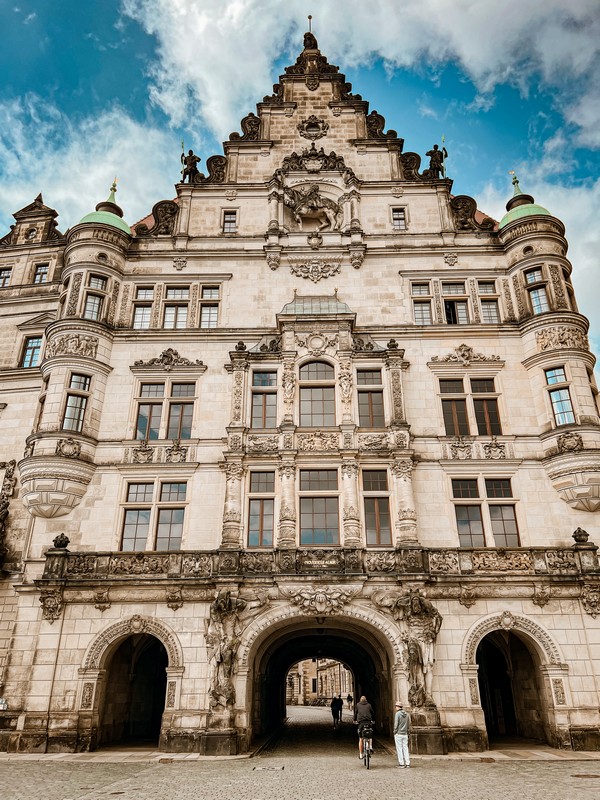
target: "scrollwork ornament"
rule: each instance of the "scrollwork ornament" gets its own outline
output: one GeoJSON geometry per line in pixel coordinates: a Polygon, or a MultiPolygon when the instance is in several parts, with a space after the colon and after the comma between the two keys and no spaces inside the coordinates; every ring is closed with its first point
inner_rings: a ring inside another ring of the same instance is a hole
{"type": "Polygon", "coordinates": [[[223,466],[227,481],[240,481],[243,477],[245,473],[245,470],[242,464],[238,462],[226,462],[223,466]]]}
{"type": "Polygon", "coordinates": [[[310,615],[329,615],[340,613],[344,607],[361,590],[356,588],[348,589],[343,589],[335,587],[323,587],[315,589],[305,588],[295,588],[291,589],[280,587],[280,592],[303,612],[310,615]]]}
{"type": "Polygon", "coordinates": [[[600,584],[595,584],[587,583],[582,587],[580,599],[583,607],[586,612],[595,619],[600,613],[600,584]]]}
{"type": "Polygon", "coordinates": [[[401,479],[410,479],[414,465],[412,459],[402,458],[398,458],[391,461],[390,468],[394,476],[401,479]]]}
{"type": "Polygon", "coordinates": [[[42,590],[39,599],[42,609],[42,618],[52,624],[60,615],[64,606],[62,591],[58,589],[52,590],[42,590]]]}

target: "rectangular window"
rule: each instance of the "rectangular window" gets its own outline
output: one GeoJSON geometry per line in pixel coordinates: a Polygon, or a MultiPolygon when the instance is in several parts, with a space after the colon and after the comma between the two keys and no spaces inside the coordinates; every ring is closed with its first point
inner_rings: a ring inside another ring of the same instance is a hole
{"type": "Polygon", "coordinates": [[[187,324],[187,305],[165,305],[164,312],[164,322],[163,327],[166,329],[184,329],[187,324]]]}
{"type": "Polygon", "coordinates": [[[549,308],[546,291],[545,287],[538,287],[529,291],[532,306],[532,310],[534,315],[540,314],[549,311],[549,308]]]}
{"type": "Polygon", "coordinates": [[[12,272],[12,268],[2,268],[0,271],[0,288],[4,288],[8,286],[10,282],[12,272]]]}
{"type": "Polygon", "coordinates": [[[335,391],[333,387],[302,387],[300,391],[300,426],[305,427],[323,427],[335,425],[335,391]]]}
{"type": "Polygon", "coordinates": [[[139,330],[150,328],[151,316],[151,305],[136,305],[134,309],[133,328],[139,330]]]}
{"type": "Polygon", "coordinates": [[[137,287],[136,292],[136,300],[153,300],[154,294],[154,289],[151,287],[137,287]]]}
{"type": "Polygon", "coordinates": [[[217,328],[218,318],[218,304],[201,304],[200,328],[205,329],[212,329],[217,328]]]}
{"type": "Polygon", "coordinates": [[[485,481],[486,491],[487,498],[497,499],[502,498],[512,497],[511,483],[510,479],[486,479],[485,481]]]}
{"type": "Polygon", "coordinates": [[[541,268],[535,268],[525,273],[525,279],[527,284],[529,285],[543,280],[543,277],[541,268]]]}
{"type": "Polygon", "coordinates": [[[88,285],[91,288],[103,291],[106,291],[107,285],[107,278],[102,276],[94,275],[90,275],[88,285]]]}
{"type": "Polygon", "coordinates": [[[502,434],[500,423],[497,399],[493,398],[475,398],[473,400],[477,426],[479,435],[497,436],[502,434]]]}
{"type": "Polygon", "coordinates": [[[178,440],[191,438],[192,423],[193,415],[193,403],[175,403],[171,402],[169,408],[167,435],[168,439],[178,440]]]}
{"type": "Polygon", "coordinates": [[[442,285],[442,294],[446,296],[459,295],[465,295],[465,284],[462,282],[446,283],[445,281],[442,285]]]}
{"type": "Polygon", "coordinates": [[[427,283],[413,283],[411,286],[411,292],[412,296],[430,296],[430,285],[427,281],[427,283]]]}
{"type": "Polygon", "coordinates": [[[467,415],[466,399],[452,398],[454,399],[446,399],[442,400],[443,415],[446,435],[453,436],[458,436],[469,435],[469,427],[467,415]]]}
{"type": "Polygon", "coordinates": [[[202,299],[219,299],[219,286],[203,286],[201,295],[202,299]]]}
{"type": "Polygon", "coordinates": [[[392,224],[393,230],[406,230],[407,227],[406,222],[406,212],[404,208],[392,208],[392,224]]]}
{"type": "Polygon", "coordinates": [[[479,498],[478,484],[476,479],[452,479],[452,485],[453,497],[458,498],[479,498]]]}
{"type": "Polygon", "coordinates": [[[132,483],[128,484],[124,517],[122,541],[122,551],[146,550],[147,545],[151,525],[155,535],[155,542],[149,545],[157,550],[177,550],[181,546],[187,489],[186,482],[170,482],[160,484],[158,502],[153,502],[155,487],[153,483],[132,483]]]}
{"type": "Polygon", "coordinates": [[[367,545],[391,545],[391,524],[389,504],[389,498],[386,493],[383,497],[372,493],[388,492],[387,474],[386,470],[364,470],[363,475],[363,486],[365,517],[366,539],[367,545]]]}
{"type": "Polygon", "coordinates": [[[237,231],[237,211],[233,210],[227,210],[223,212],[223,233],[228,234],[235,234],[237,231]]]}
{"type": "Polygon", "coordinates": [[[276,390],[277,380],[277,372],[254,372],[252,380],[252,395],[251,428],[274,428],[277,424],[277,394],[276,390]]]}
{"type": "Polygon", "coordinates": [[[136,439],[149,441],[164,438],[176,440],[185,439],[190,439],[192,434],[193,409],[194,405],[193,401],[187,402],[179,402],[183,398],[194,398],[197,385],[193,382],[174,382],[170,385],[168,406],[165,421],[162,416],[165,405],[161,399],[165,397],[165,383],[159,383],[143,383],[140,388],[139,397],[145,400],[157,399],[157,402],[138,402],[138,408],[136,426],[136,439]]]}
{"type": "Polygon", "coordinates": [[[248,547],[272,547],[273,543],[274,519],[274,504],[275,476],[274,472],[253,472],[250,477],[249,523],[248,534],[248,547]],[[260,497],[254,495],[261,495],[260,497]]]}
{"type": "Polygon", "coordinates": [[[566,375],[564,367],[557,367],[557,368],[545,370],[546,380],[547,384],[551,385],[559,383],[567,383],[566,375]]]}
{"type": "Polygon", "coordinates": [[[457,301],[444,301],[444,305],[446,321],[449,324],[466,324],[469,322],[467,301],[457,301]]]}
{"type": "Polygon", "coordinates": [[[25,341],[21,363],[21,367],[25,368],[36,367],[39,362],[42,338],[40,337],[28,337],[25,341]]]}
{"type": "Polygon", "coordinates": [[[519,547],[520,543],[514,505],[494,505],[489,506],[492,533],[494,538],[495,547],[519,547]]]}
{"type": "Polygon", "coordinates": [[[46,283],[48,279],[49,265],[48,263],[42,263],[35,266],[33,282],[35,284],[41,284],[46,283]]]}
{"type": "Polygon", "coordinates": [[[62,429],[78,432],[82,432],[85,411],[87,404],[87,397],[79,395],[67,394],[67,400],[62,425],[62,429]]]}
{"type": "Polygon", "coordinates": [[[464,393],[464,384],[462,379],[440,379],[440,392],[443,394],[460,394],[464,393]]]}
{"type": "Polygon", "coordinates": [[[568,388],[551,390],[549,393],[555,421],[556,425],[575,424],[575,418],[568,388]]]}
{"type": "Polygon", "coordinates": [[[495,286],[495,282],[482,281],[478,281],[478,291],[480,295],[491,295],[496,294],[495,286]]]}
{"type": "Polygon", "coordinates": [[[92,321],[97,321],[100,319],[102,308],[102,297],[87,293],[83,315],[84,319],[92,321]]]}
{"type": "Polygon", "coordinates": [[[413,301],[414,319],[416,325],[431,325],[433,321],[430,301],[413,301]]]}
{"type": "Polygon", "coordinates": [[[166,292],[166,299],[173,299],[177,300],[184,299],[189,299],[189,287],[167,287],[166,292]]]}
{"type": "Polygon", "coordinates": [[[339,504],[337,496],[326,496],[325,492],[338,491],[337,470],[300,470],[300,491],[323,492],[322,496],[312,497],[300,496],[300,545],[328,545],[339,544],[339,504]]]}
{"type": "Polygon", "coordinates": [[[481,506],[477,505],[455,505],[455,510],[458,528],[459,542],[461,547],[484,547],[485,543],[481,511],[481,506]]]}
{"type": "MultiPolygon", "coordinates": [[[[359,425],[362,427],[384,427],[385,423],[384,414],[383,393],[381,388],[373,389],[359,388],[358,395],[359,425]]],[[[382,383],[381,370],[357,370],[357,386],[362,387],[370,386],[377,387],[381,387],[382,383]]]]}
{"type": "Polygon", "coordinates": [[[496,300],[481,300],[482,322],[486,324],[496,324],[500,322],[498,303],[496,300]]]}
{"type": "Polygon", "coordinates": [[[162,403],[140,403],[138,407],[138,413],[136,425],[136,439],[141,440],[155,440],[159,438],[161,416],[162,414],[162,403]]]}

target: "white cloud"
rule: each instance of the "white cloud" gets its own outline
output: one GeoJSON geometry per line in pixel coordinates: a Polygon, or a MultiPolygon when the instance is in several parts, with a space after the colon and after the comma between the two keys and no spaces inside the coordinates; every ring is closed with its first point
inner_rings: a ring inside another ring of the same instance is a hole
{"type": "Polygon", "coordinates": [[[140,124],[118,107],[101,115],[74,123],[55,107],[38,96],[31,94],[18,101],[0,103],[0,163],[3,167],[3,178],[0,182],[0,208],[3,212],[2,227],[4,233],[12,219],[9,214],[30,203],[41,190],[46,203],[60,211],[59,227],[63,230],[77,222],[86,213],[93,210],[97,202],[106,199],[114,175],[118,175],[118,200],[129,223],[135,222],[147,214],[158,200],[175,196],[173,185],[179,178],[179,142],[167,133],[140,124]]]}
{"type": "Polygon", "coordinates": [[[309,13],[314,15],[313,27],[322,50],[331,60],[346,67],[370,64],[376,56],[391,66],[410,66],[426,62],[434,65],[455,59],[475,83],[481,96],[488,95],[497,83],[510,82],[527,92],[529,79],[535,72],[545,83],[554,87],[558,110],[564,109],[588,146],[600,146],[598,135],[600,111],[596,97],[600,34],[600,17],[597,0],[578,0],[568,6],[563,0],[505,0],[501,4],[474,0],[410,0],[380,0],[368,4],[358,0],[321,0],[316,8],[313,0],[284,3],[278,0],[152,0],[123,0],[123,12],[138,21],[159,42],[158,59],[151,69],[155,87],[152,97],[177,124],[187,124],[193,131],[199,111],[215,135],[224,137],[270,88],[273,62],[284,52],[298,54],[309,13]]]}

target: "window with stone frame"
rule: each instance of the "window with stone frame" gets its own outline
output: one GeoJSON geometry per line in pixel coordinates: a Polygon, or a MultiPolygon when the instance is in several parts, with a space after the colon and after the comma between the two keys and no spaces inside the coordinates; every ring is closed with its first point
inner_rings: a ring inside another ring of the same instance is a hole
{"type": "Polygon", "coordinates": [[[444,311],[447,324],[457,325],[458,324],[468,324],[469,320],[468,301],[466,293],[464,280],[456,282],[442,282],[442,292],[444,300],[444,311]]]}
{"type": "Polygon", "coordinates": [[[43,284],[48,282],[49,272],[49,263],[39,263],[34,266],[33,279],[33,284],[43,284]]]}
{"type": "Polygon", "coordinates": [[[165,299],[163,311],[163,329],[183,329],[187,328],[188,312],[189,286],[167,286],[165,294],[165,299]]]}
{"type": "Polygon", "coordinates": [[[274,527],[275,481],[275,471],[251,471],[249,479],[248,510],[248,547],[273,547],[274,527]]]}
{"type": "Polygon", "coordinates": [[[464,477],[452,479],[452,492],[460,547],[520,547],[520,542],[516,514],[516,505],[513,495],[510,478],[482,477],[464,477]]]}
{"type": "Polygon", "coordinates": [[[41,349],[42,335],[26,337],[24,344],[20,362],[20,366],[23,368],[31,368],[39,365],[41,349]]]}
{"type": "Polygon", "coordinates": [[[392,227],[393,231],[403,231],[407,230],[407,215],[405,207],[391,207],[391,215],[392,227]]]}
{"type": "Polygon", "coordinates": [[[229,209],[225,209],[222,213],[222,232],[225,234],[236,234],[238,229],[238,214],[237,210],[229,209]]]}
{"type": "Polygon", "coordinates": [[[272,429],[277,427],[277,372],[274,370],[257,370],[252,373],[251,428],[268,428],[272,429]]]}
{"type": "Polygon", "coordinates": [[[528,270],[524,272],[524,277],[530,301],[532,314],[537,315],[550,311],[547,289],[547,282],[542,267],[540,266],[528,270]]]}
{"type": "Polygon", "coordinates": [[[366,541],[367,546],[390,546],[392,542],[390,506],[387,470],[365,469],[362,472],[362,485],[365,523],[366,541]]]}
{"type": "Polygon", "coordinates": [[[85,414],[90,395],[91,381],[91,376],[78,373],[71,373],[62,417],[61,429],[81,433],[83,429],[85,414]]]}
{"type": "Polygon", "coordinates": [[[92,293],[86,293],[83,314],[84,319],[92,321],[98,321],[101,319],[103,307],[103,297],[92,293]]]}
{"type": "Polygon", "coordinates": [[[478,435],[496,436],[502,434],[498,405],[497,392],[496,394],[494,379],[490,378],[470,377],[470,383],[478,435]]]}
{"type": "Polygon", "coordinates": [[[554,422],[556,426],[574,424],[576,421],[569,387],[570,383],[567,377],[565,366],[562,365],[551,368],[545,370],[545,375],[549,400],[552,411],[554,422]]]}
{"type": "Polygon", "coordinates": [[[303,427],[314,427],[318,428],[335,426],[336,422],[335,405],[335,370],[330,364],[320,361],[312,361],[302,366],[299,371],[300,393],[300,402],[299,425],[303,427]]]}
{"type": "Polygon", "coordinates": [[[190,439],[192,434],[194,404],[196,397],[196,383],[174,379],[165,381],[149,382],[141,382],[136,402],[137,409],[135,439],[149,441],[161,439],[182,440],[190,439]]]}
{"type": "Polygon", "coordinates": [[[463,378],[451,378],[449,379],[440,379],[439,382],[443,417],[446,435],[451,436],[460,436],[469,435],[470,431],[467,409],[467,399],[465,391],[463,378]]]}
{"type": "Polygon", "coordinates": [[[133,308],[133,313],[132,328],[138,330],[144,330],[151,328],[152,312],[152,302],[154,298],[154,288],[150,286],[137,286],[135,290],[135,296],[133,308]]]}
{"type": "Polygon", "coordinates": [[[201,289],[200,316],[200,329],[214,329],[218,327],[219,316],[220,296],[221,289],[219,285],[203,285],[201,289]]]}
{"type": "Polygon", "coordinates": [[[183,481],[141,481],[126,484],[123,513],[121,548],[124,551],[134,551],[157,550],[162,551],[179,550],[181,546],[187,499],[187,483],[183,481]]]}
{"type": "Polygon", "coordinates": [[[300,473],[300,490],[299,494],[300,516],[300,546],[329,546],[339,544],[339,506],[338,471],[334,469],[302,469],[300,473]]]}
{"type": "Polygon", "coordinates": [[[385,422],[383,396],[382,374],[380,369],[357,369],[357,386],[359,421],[359,426],[369,428],[385,428],[385,422]]]}
{"type": "Polygon", "coordinates": [[[9,286],[10,284],[12,272],[12,267],[7,267],[9,268],[4,268],[0,269],[0,288],[4,288],[9,286]]]}

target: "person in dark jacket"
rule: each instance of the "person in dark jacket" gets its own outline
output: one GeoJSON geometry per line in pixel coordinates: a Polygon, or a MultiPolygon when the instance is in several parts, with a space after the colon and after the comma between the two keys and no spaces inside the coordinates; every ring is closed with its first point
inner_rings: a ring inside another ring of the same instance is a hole
{"type": "Polygon", "coordinates": [[[410,729],[410,715],[404,710],[402,702],[396,702],[395,707],[396,711],[394,719],[394,737],[398,759],[398,766],[405,768],[410,767],[410,757],[408,744],[410,729]]]}
{"type": "Polygon", "coordinates": [[[366,723],[369,723],[372,727],[375,721],[375,717],[373,709],[371,705],[363,694],[356,706],[354,714],[354,721],[358,726],[359,748],[359,758],[364,758],[363,747],[363,730],[366,723]]]}
{"type": "Polygon", "coordinates": [[[336,697],[334,696],[331,702],[330,706],[333,718],[333,725],[334,729],[337,728],[340,723],[341,711],[343,704],[341,697],[336,697]]]}

